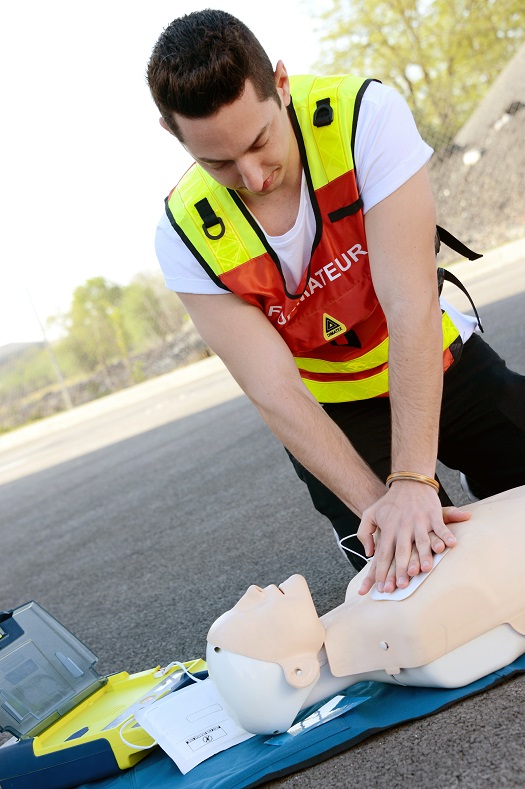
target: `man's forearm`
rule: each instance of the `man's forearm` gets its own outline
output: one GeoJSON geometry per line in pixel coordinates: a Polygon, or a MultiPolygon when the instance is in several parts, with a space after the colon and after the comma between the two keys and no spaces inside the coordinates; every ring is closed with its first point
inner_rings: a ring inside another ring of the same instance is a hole
{"type": "Polygon", "coordinates": [[[273,397],[263,400],[252,398],[266,424],[305,468],[337,495],[346,505],[360,517],[364,510],[385,494],[385,486],[356,451],[339,427],[327,415],[321,406],[314,400],[301,382],[297,385],[282,388],[277,399],[273,397]]]}
{"type": "Polygon", "coordinates": [[[385,487],[355,450],[338,426],[334,423],[304,385],[290,350],[262,312],[234,295],[214,296],[179,294],[201,335],[222,359],[233,376],[256,407],[269,428],[307,469],[337,495],[360,517],[365,509],[385,494],[385,487]],[[237,327],[236,341],[232,343],[231,326],[237,327]]]}
{"type": "Polygon", "coordinates": [[[428,311],[421,310],[411,311],[409,326],[405,316],[392,317],[390,323],[389,366],[389,378],[392,420],[392,471],[411,471],[434,477],[437,455],[439,424],[443,379],[443,362],[441,313],[436,299],[435,303],[429,305],[428,311]]]}

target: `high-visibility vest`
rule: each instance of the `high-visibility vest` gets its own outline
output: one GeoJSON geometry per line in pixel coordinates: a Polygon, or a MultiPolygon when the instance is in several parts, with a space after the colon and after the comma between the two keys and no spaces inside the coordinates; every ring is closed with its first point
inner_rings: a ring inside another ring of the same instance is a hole
{"type": "MultiPolygon", "coordinates": [[[[368,256],[363,213],[354,170],[353,143],[361,98],[369,82],[353,76],[316,77],[306,76],[291,79],[292,93],[289,114],[297,139],[316,222],[316,233],[310,262],[295,293],[288,291],[279,259],[238,194],[220,185],[196,163],[191,167],[166,199],[166,211],[173,227],[214,282],[262,310],[290,348],[304,383],[319,402],[342,402],[386,395],[388,391],[388,335],[386,319],[373,288],[368,256]]],[[[459,332],[448,315],[443,313],[443,362],[445,371],[453,361],[450,347],[458,338],[459,332]]]]}

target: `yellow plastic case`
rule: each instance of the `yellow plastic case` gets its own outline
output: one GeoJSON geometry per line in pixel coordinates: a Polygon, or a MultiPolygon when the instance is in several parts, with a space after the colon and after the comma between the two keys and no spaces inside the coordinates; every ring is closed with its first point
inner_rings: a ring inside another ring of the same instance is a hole
{"type": "MultiPolygon", "coordinates": [[[[134,719],[128,720],[136,708],[152,702],[174,689],[185,676],[179,667],[173,667],[162,677],[154,676],[161,670],[160,666],[153,669],[130,675],[125,671],[109,676],[106,684],[82,702],[39,735],[33,739],[33,748],[36,758],[47,754],[103,738],[108,741],[120,769],[124,770],[134,765],[148,754],[148,750],[133,750],[122,740],[121,731],[124,739],[133,745],[141,747],[152,745],[151,737],[138,725],[134,719]],[[123,725],[127,719],[129,725],[123,725]]],[[[206,670],[206,663],[199,659],[182,664],[193,673],[206,670]]]]}
{"type": "MultiPolygon", "coordinates": [[[[0,731],[8,731],[16,737],[0,747],[0,786],[7,789],[65,789],[112,775],[133,766],[150,753],[155,744],[135,720],[133,712],[191,681],[179,664],[155,668],[130,675],[126,671],[103,677],[94,668],[97,656],[38,604],[32,601],[11,611],[0,612],[0,731]]],[[[205,671],[205,661],[197,659],[182,664],[190,674],[205,671]]]]}

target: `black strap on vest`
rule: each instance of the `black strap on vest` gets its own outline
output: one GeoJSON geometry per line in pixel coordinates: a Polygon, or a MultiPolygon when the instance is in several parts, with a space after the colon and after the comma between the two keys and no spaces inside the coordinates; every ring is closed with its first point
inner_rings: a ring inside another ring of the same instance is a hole
{"type": "Polygon", "coordinates": [[[363,206],[363,200],[359,197],[355,202],[349,205],[345,206],[328,213],[328,217],[332,223],[336,222],[348,216],[351,216],[358,212],[363,206]]]}
{"type": "MultiPolygon", "coordinates": [[[[438,252],[442,243],[469,260],[476,260],[482,257],[482,255],[473,251],[460,241],[447,230],[438,225],[436,227],[435,249],[436,255],[438,252]]],[[[480,331],[484,332],[475,304],[467,289],[459,279],[447,269],[439,267],[437,272],[438,274],[438,291],[440,295],[444,281],[449,281],[461,290],[467,297],[471,305],[477,321],[480,331]]]]}
{"type": "Polygon", "coordinates": [[[439,267],[437,271],[438,279],[438,292],[441,293],[444,281],[450,282],[460,289],[467,297],[471,305],[477,321],[479,328],[482,333],[484,332],[477,309],[467,289],[459,279],[447,269],[439,267]]]}
{"type": "Polygon", "coordinates": [[[219,240],[225,233],[225,226],[223,220],[216,215],[207,198],[204,198],[195,204],[195,207],[203,221],[202,227],[204,232],[207,237],[213,240],[219,240]],[[216,226],[219,226],[219,232],[213,234],[209,232],[209,229],[216,226]]]}
{"type": "Polygon", "coordinates": [[[482,255],[473,251],[460,241],[448,231],[437,224],[436,228],[438,234],[437,239],[438,240],[436,252],[439,251],[440,243],[441,242],[462,256],[472,260],[480,259],[482,255]]]}
{"type": "Polygon", "coordinates": [[[328,97],[316,102],[317,107],[313,115],[313,125],[317,127],[329,126],[333,121],[334,114],[330,102],[330,98],[328,97]]]}

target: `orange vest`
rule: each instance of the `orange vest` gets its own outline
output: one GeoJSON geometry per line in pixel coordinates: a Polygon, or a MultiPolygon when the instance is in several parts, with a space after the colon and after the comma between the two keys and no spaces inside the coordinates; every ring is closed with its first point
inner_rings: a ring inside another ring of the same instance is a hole
{"type": "MultiPolygon", "coordinates": [[[[295,293],[287,290],[279,259],[237,193],[219,185],[195,163],[166,200],[167,213],[174,228],[214,281],[263,311],[290,348],[305,385],[320,402],[341,402],[386,395],[388,391],[388,334],[386,320],[372,285],[361,200],[358,191],[353,161],[353,142],[361,97],[369,82],[352,76],[317,78],[309,76],[291,79],[293,101],[290,105],[289,114],[298,142],[316,222],[316,233],[310,262],[295,293]]],[[[448,316],[443,312],[444,370],[453,360],[449,347],[458,336],[458,331],[448,316]]]]}

